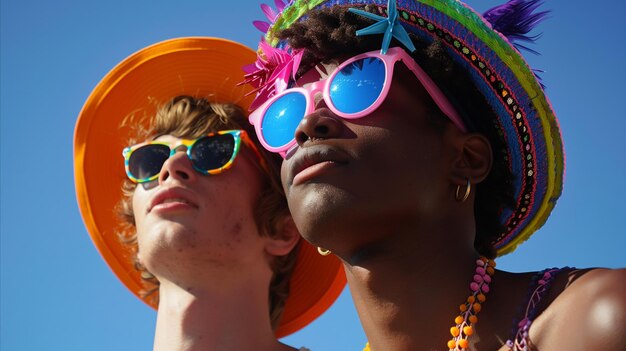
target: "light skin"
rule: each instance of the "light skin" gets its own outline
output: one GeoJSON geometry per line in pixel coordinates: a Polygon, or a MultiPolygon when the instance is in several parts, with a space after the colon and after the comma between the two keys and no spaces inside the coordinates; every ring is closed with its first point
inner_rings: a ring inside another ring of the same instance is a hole
{"type": "MultiPolygon", "coordinates": [[[[488,176],[492,164],[490,143],[483,135],[463,133],[450,123],[438,131],[427,117],[433,110],[430,98],[405,66],[398,64],[388,98],[374,113],[361,119],[347,120],[337,117],[318,100],[316,111],[303,119],[295,133],[298,148],[288,154],[282,166],[282,180],[294,220],[304,238],[314,244],[330,250],[343,261],[352,295],[372,351],[445,350],[458,307],[470,294],[469,285],[478,255],[473,246],[475,229],[474,210],[475,186],[488,176]],[[474,187],[466,201],[459,201],[454,197],[457,186],[464,190],[467,178],[474,187]]],[[[558,276],[545,300],[550,304],[531,326],[530,335],[536,350],[614,350],[623,348],[622,327],[626,321],[626,270],[576,270],[558,276]]],[[[497,270],[474,334],[469,339],[472,350],[508,350],[502,344],[509,339],[513,321],[519,317],[518,308],[525,304],[532,273],[515,274],[497,270]]],[[[312,69],[297,84],[304,85],[321,77],[312,69]]],[[[331,72],[336,65],[324,65],[325,72],[331,72]]]]}
{"type": "MultiPolygon", "coordinates": [[[[272,271],[269,264],[274,257],[288,254],[296,245],[299,237],[289,218],[285,218],[284,232],[276,238],[260,235],[254,219],[254,208],[261,190],[261,171],[253,153],[243,145],[231,169],[217,175],[207,176],[195,171],[182,146],[164,164],[158,179],[146,186],[138,185],[132,198],[138,236],[139,256],[142,263],[160,282],[158,311],[154,350],[295,350],[276,339],[270,325],[268,299],[272,271]]],[[[156,139],[176,143],[179,139],[166,134],[156,139]]]]}

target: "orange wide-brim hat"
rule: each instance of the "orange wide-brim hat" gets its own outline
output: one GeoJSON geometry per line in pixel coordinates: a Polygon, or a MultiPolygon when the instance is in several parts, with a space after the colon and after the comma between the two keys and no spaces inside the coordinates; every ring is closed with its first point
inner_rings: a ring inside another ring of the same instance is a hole
{"type": "MultiPolygon", "coordinates": [[[[193,37],[167,40],[147,47],[126,58],[106,75],[91,93],[78,117],[74,138],[74,155],[75,181],[78,204],[87,229],[97,249],[118,278],[139,298],[143,287],[140,272],[134,268],[132,251],[118,240],[116,232],[121,222],[114,209],[122,197],[122,184],[126,177],[122,152],[128,141],[130,129],[120,127],[123,119],[130,115],[153,116],[158,106],[155,102],[165,103],[177,95],[187,95],[206,98],[213,102],[234,102],[247,111],[252,97],[244,97],[250,88],[236,85],[244,79],[242,67],[256,60],[255,51],[238,43],[218,38],[193,37]]],[[[286,302],[281,322],[275,333],[277,337],[282,337],[301,329],[320,315],[335,301],[345,285],[345,276],[339,260],[333,256],[320,256],[315,248],[303,240],[290,283],[290,293],[286,302]]]]}

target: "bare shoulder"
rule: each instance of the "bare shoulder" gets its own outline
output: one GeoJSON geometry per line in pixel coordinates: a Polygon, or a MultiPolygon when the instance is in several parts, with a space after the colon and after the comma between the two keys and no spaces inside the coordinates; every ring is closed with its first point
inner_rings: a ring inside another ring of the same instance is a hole
{"type": "Polygon", "coordinates": [[[553,293],[557,294],[537,320],[537,334],[540,335],[536,344],[538,350],[626,350],[623,341],[623,327],[626,323],[626,269],[597,269],[573,270],[568,273],[567,277],[561,277],[565,282],[553,293]]]}

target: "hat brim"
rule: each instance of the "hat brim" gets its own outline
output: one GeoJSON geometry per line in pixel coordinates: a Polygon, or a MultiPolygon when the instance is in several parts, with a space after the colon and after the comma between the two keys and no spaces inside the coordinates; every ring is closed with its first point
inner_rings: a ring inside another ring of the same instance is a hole
{"type": "MultiPolygon", "coordinates": [[[[204,37],[192,37],[167,40],[142,49],[125,59],[107,74],[91,93],[79,115],[74,133],[74,167],[77,198],[82,217],[95,246],[118,278],[138,297],[144,287],[140,274],[133,266],[133,253],[118,240],[116,233],[120,220],[114,210],[121,198],[121,189],[125,176],[124,165],[121,152],[128,140],[130,129],[120,127],[123,119],[131,115],[152,116],[159,105],[180,94],[206,98],[213,102],[232,102],[247,110],[252,100],[251,96],[244,96],[251,88],[236,85],[243,80],[243,66],[255,61],[256,55],[254,51],[242,45],[225,39],[204,37]]],[[[277,337],[285,336],[302,328],[323,313],[335,300],[345,285],[345,275],[337,257],[321,257],[310,244],[303,241],[290,284],[290,294],[286,302],[282,320],[275,333],[277,337]]]]}

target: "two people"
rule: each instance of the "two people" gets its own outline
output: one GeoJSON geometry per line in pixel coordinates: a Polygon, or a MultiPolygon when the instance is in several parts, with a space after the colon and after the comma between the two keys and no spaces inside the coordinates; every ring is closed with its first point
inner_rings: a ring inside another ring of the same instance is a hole
{"type": "MultiPolygon", "coordinates": [[[[281,175],[293,219],[302,236],[325,252],[331,251],[342,261],[371,350],[459,349],[502,350],[620,349],[620,321],[624,320],[624,271],[562,269],[516,274],[495,270],[494,257],[510,252],[544,223],[560,193],[563,173],[563,153],[556,120],[540,84],[510,40],[503,37],[497,23],[534,23],[535,1],[514,1],[481,17],[459,1],[418,2],[329,1],[280,3],[279,14],[269,12],[271,23],[254,70],[245,77],[259,92],[250,118],[264,148],[283,156],[281,175]]],[[[193,139],[192,135],[172,135],[177,138],[193,139]]],[[[168,172],[164,161],[159,177],[168,172]]],[[[140,262],[146,261],[139,246],[140,262]]],[[[320,286],[308,280],[310,287],[320,286]]]]}

